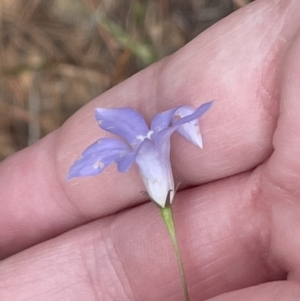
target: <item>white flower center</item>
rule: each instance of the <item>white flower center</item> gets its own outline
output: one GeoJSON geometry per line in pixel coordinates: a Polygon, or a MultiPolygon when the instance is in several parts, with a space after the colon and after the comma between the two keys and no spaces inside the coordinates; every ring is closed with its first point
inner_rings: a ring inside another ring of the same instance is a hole
{"type": "Polygon", "coordinates": [[[151,137],[153,133],[153,131],[151,130],[149,131],[148,132],[146,136],[142,135],[138,135],[137,138],[137,139],[141,141],[141,142],[144,141],[145,138],[151,139],[151,137]]]}

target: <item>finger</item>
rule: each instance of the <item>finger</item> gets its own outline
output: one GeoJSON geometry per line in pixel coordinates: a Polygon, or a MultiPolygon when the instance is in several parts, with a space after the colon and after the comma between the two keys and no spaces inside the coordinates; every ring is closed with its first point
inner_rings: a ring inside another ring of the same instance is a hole
{"type": "Polygon", "coordinates": [[[259,1],[232,15],[200,36],[173,56],[147,69],[99,97],[74,115],[61,129],[29,148],[2,163],[0,169],[0,213],[0,256],[4,257],[90,220],[110,214],[141,202],[139,191],[144,188],[135,168],[130,170],[126,175],[117,173],[114,167],[108,169],[99,177],[75,180],[69,183],[65,182],[66,173],[72,163],[87,146],[105,134],[100,131],[92,115],[95,107],[128,106],[134,107],[144,114],[148,120],[157,112],[178,104],[189,103],[195,106],[213,98],[218,99],[218,103],[202,121],[205,149],[201,152],[178,137],[173,137],[176,143],[172,155],[177,180],[192,185],[237,173],[253,167],[264,159],[272,149],[270,137],[276,121],[276,107],[277,63],[284,52],[287,43],[294,34],[298,26],[299,0],[282,1],[278,0],[271,3],[267,1],[259,1]],[[263,28],[265,35],[257,38],[257,34],[263,28]],[[274,24],[282,24],[280,30],[275,29],[274,24]],[[252,60],[249,59],[249,53],[255,54],[252,60]],[[252,10],[257,17],[254,23],[252,10]]]}
{"type": "Polygon", "coordinates": [[[273,182],[290,194],[299,199],[300,195],[299,183],[300,177],[300,159],[299,155],[300,149],[300,101],[300,88],[299,84],[300,78],[300,59],[299,55],[300,51],[300,31],[286,58],[286,67],[283,75],[281,99],[280,116],[274,138],[274,152],[268,163],[269,174],[273,182]]]}
{"type": "Polygon", "coordinates": [[[282,266],[290,272],[288,278],[300,281],[300,261],[299,257],[300,241],[300,233],[299,229],[300,223],[300,161],[299,157],[300,149],[300,88],[299,84],[300,76],[300,36],[299,34],[289,51],[286,60],[286,66],[283,77],[281,98],[282,102],[278,124],[274,137],[274,152],[262,170],[264,175],[261,179],[261,185],[263,188],[263,197],[267,199],[272,203],[273,209],[273,214],[277,221],[273,226],[275,235],[271,245],[274,253],[278,254],[282,266]]]}
{"type": "MultiPolygon", "coordinates": [[[[0,292],[1,300],[63,300],[67,295],[70,300],[151,300],[183,300],[182,290],[175,258],[170,239],[160,217],[159,210],[152,204],[147,203],[131,209],[102,219],[76,229],[10,257],[0,263],[0,292]]],[[[285,278],[285,271],[281,269],[269,248],[272,235],[270,231],[270,208],[263,202],[258,202],[250,196],[257,182],[250,182],[249,173],[214,182],[201,187],[178,193],[177,202],[174,209],[175,223],[191,300],[203,300],[230,291],[266,282],[285,278]]]]}
{"type": "Polygon", "coordinates": [[[293,301],[299,300],[300,296],[300,286],[299,282],[285,281],[275,281],[277,282],[268,283],[232,292],[215,297],[206,301],[241,301],[239,300],[248,301],[272,301],[276,300],[293,301]]]}

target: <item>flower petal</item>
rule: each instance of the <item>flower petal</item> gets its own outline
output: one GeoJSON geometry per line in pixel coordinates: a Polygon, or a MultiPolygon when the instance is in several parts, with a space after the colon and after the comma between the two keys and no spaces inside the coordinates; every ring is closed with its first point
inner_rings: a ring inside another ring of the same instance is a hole
{"type": "Polygon", "coordinates": [[[174,195],[174,183],[170,161],[170,140],[168,139],[163,140],[162,143],[156,143],[146,138],[141,145],[136,158],[136,162],[138,165],[141,176],[150,198],[160,206],[165,207],[169,190],[170,192],[170,202],[172,202],[174,195]]]}
{"type": "Polygon", "coordinates": [[[122,158],[120,160],[117,165],[119,173],[120,172],[126,172],[132,165],[135,161],[136,159],[137,151],[130,151],[122,158]]]}
{"type": "Polygon", "coordinates": [[[151,129],[153,132],[157,132],[162,130],[165,129],[170,126],[172,119],[175,113],[178,109],[180,107],[175,107],[175,108],[156,114],[152,120],[151,125],[151,129]]]}
{"type": "Polygon", "coordinates": [[[203,149],[203,143],[199,125],[198,120],[199,117],[209,110],[213,103],[213,101],[202,104],[198,109],[194,110],[192,107],[186,106],[182,106],[177,109],[173,117],[172,126],[176,128],[176,131],[188,140],[197,146],[203,149]]]}
{"type": "Polygon", "coordinates": [[[203,104],[194,111],[195,112],[191,114],[181,118],[173,123],[173,126],[177,126],[191,121],[198,118],[209,110],[213,103],[213,101],[211,101],[203,104]]]}
{"type": "Polygon", "coordinates": [[[151,129],[153,133],[151,137],[154,140],[163,140],[165,136],[170,136],[175,130],[188,140],[194,144],[202,148],[203,144],[199,126],[197,119],[208,110],[211,106],[213,102],[209,102],[202,105],[196,110],[189,106],[179,106],[164,112],[157,114],[153,119],[151,125],[151,129]]]}
{"type": "MultiPolygon", "coordinates": [[[[158,132],[154,131],[151,137],[152,140],[155,141],[155,144],[162,144],[165,140],[169,140],[173,132],[181,127],[187,123],[194,121],[196,118],[196,120],[210,108],[213,102],[212,101],[202,105],[197,109],[192,112],[191,114],[183,117],[178,119],[177,121],[173,121],[173,125],[159,131],[158,132]]],[[[174,112],[175,112],[181,108],[184,107],[188,107],[186,106],[175,107],[174,112]]],[[[184,137],[185,137],[190,141],[194,143],[191,139],[186,137],[188,133],[184,133],[184,137]]],[[[173,116],[176,116],[176,112],[175,115],[173,116]]]]}
{"type": "Polygon", "coordinates": [[[143,117],[138,112],[133,109],[129,108],[117,108],[111,109],[99,108],[95,108],[95,116],[99,126],[103,129],[120,137],[127,141],[130,145],[134,146],[141,143],[147,134],[149,129],[143,117]]]}
{"type": "Polygon", "coordinates": [[[110,164],[114,162],[118,162],[129,153],[132,152],[131,148],[123,142],[117,139],[111,138],[102,138],[91,145],[84,151],[79,159],[74,162],[70,169],[68,173],[67,179],[69,180],[75,177],[96,175],[100,173],[110,164]]]}
{"type": "MultiPolygon", "coordinates": [[[[185,138],[197,146],[198,146],[203,149],[203,143],[199,125],[198,118],[195,119],[179,126],[176,131],[180,134],[185,138]]],[[[172,124],[173,124],[178,120],[186,116],[193,114],[196,110],[189,106],[180,106],[176,111],[173,117],[172,124]]]]}

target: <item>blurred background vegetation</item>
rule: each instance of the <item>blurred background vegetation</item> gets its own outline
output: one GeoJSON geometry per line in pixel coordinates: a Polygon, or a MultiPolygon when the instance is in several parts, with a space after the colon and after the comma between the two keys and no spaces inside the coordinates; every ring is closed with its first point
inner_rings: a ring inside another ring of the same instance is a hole
{"type": "Polygon", "coordinates": [[[232,12],[248,4],[252,0],[47,0],[0,0],[0,111],[0,161],[15,152],[29,145],[60,126],[66,119],[82,106],[96,96],[159,59],[174,52],[211,25],[232,12]]]}

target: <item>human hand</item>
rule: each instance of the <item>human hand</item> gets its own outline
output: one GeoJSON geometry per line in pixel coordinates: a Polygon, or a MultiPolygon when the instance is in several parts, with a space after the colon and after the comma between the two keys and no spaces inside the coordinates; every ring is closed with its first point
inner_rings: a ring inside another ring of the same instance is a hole
{"type": "Polygon", "coordinates": [[[203,151],[187,143],[179,135],[173,137],[172,160],[176,182],[182,182],[184,189],[177,193],[173,206],[177,233],[182,254],[191,300],[229,301],[240,300],[298,300],[300,295],[300,262],[299,258],[300,238],[299,224],[300,218],[300,159],[300,84],[300,40],[299,27],[300,2],[296,0],[260,0],[233,14],[208,30],[175,54],[143,71],[97,98],[79,111],[58,130],[37,143],[2,162],[0,168],[0,257],[5,258],[0,265],[0,300],[7,300],[182,300],[182,290],[172,246],[156,207],[141,196],[139,192],[144,189],[137,170],[133,168],[125,174],[119,174],[113,166],[97,177],[76,179],[69,182],[65,180],[70,165],[86,147],[106,133],[99,130],[93,116],[94,107],[134,107],[150,120],[156,113],[181,104],[197,105],[216,98],[215,106],[200,121],[205,144],[203,151]]]}

